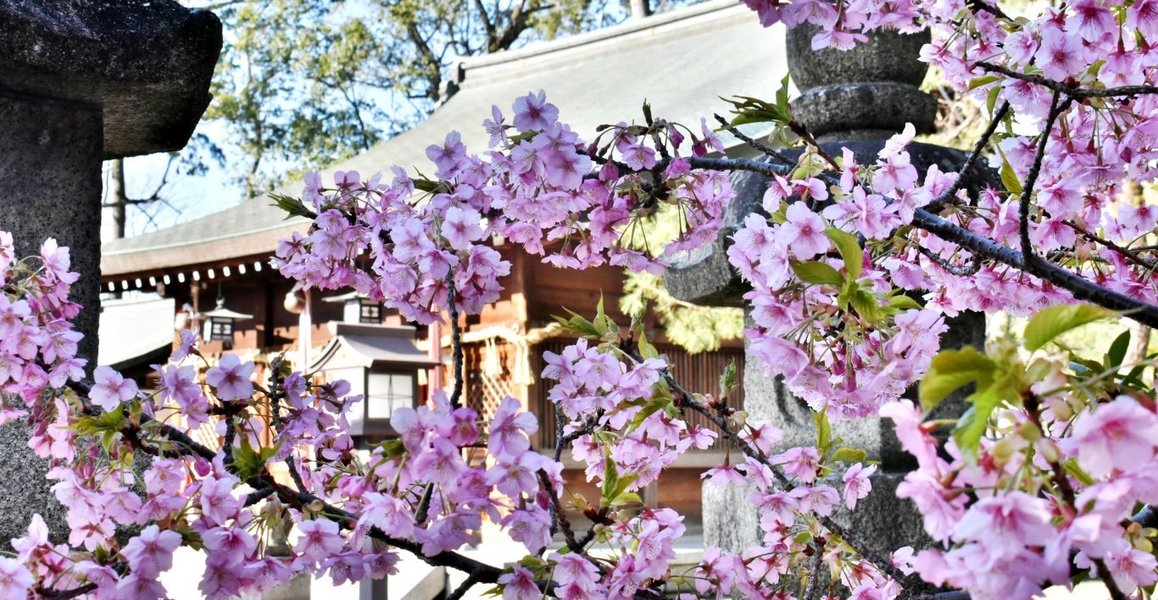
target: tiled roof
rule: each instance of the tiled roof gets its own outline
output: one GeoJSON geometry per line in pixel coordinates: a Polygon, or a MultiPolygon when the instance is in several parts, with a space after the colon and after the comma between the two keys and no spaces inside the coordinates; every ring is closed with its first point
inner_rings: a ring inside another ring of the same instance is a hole
{"type": "MultiPolygon", "coordinates": [[[[550,101],[560,108],[560,118],[586,138],[600,124],[631,118],[642,119],[640,108],[646,98],[656,116],[696,127],[700,117],[727,110],[719,95],[747,95],[770,99],[786,71],[783,30],[762,28],[753,12],[733,0],[713,0],[687,8],[564,39],[462,61],[460,89],[422,124],[378,145],[363,154],[324,169],[327,173],[339,170],[360,170],[365,176],[397,164],[430,172],[424,149],[453,130],[459,131],[469,150],[484,150],[488,138],[480,125],[496,103],[509,115],[512,100],[530,91],[545,90],[550,101]]],[[[284,220],[284,213],[261,197],[199,219],[149,233],[103,244],[102,273],[106,280],[186,266],[213,264],[272,252],[278,239],[305,227],[304,219],[284,220]]],[[[289,194],[300,193],[300,182],[292,182],[278,191],[289,194]]]]}

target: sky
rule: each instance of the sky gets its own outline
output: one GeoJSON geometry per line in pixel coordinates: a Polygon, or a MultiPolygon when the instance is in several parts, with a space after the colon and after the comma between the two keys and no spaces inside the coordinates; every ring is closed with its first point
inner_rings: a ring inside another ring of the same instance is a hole
{"type": "MultiPolygon", "coordinates": [[[[229,175],[239,170],[227,168],[242,162],[244,158],[224,123],[201,121],[195,133],[205,136],[220,147],[225,156],[226,166],[209,163],[205,174],[196,176],[171,173],[164,177],[169,154],[165,153],[125,159],[126,186],[129,198],[147,197],[153,193],[164,178],[165,184],[161,194],[164,201],[145,205],[135,205],[128,208],[126,235],[132,236],[167,227],[204,216],[239,204],[245,197],[244,184],[229,175]]],[[[331,15],[340,16],[342,11],[352,11],[357,17],[362,0],[337,4],[331,15]]],[[[181,0],[188,6],[195,8],[213,4],[210,0],[181,0]]],[[[605,10],[622,12],[624,8],[615,2],[608,2],[605,10]]],[[[102,229],[102,239],[106,241],[111,237],[106,229],[102,229]]],[[[625,13],[613,15],[618,19],[627,18],[625,13]]],[[[231,35],[227,29],[224,34],[227,44],[231,35]]],[[[321,168],[327,165],[305,165],[309,168],[321,168]]],[[[108,176],[106,163],[105,186],[107,191],[108,176]]],[[[382,105],[390,106],[389,99],[383,99],[382,105]]],[[[109,209],[105,209],[105,219],[109,218],[109,209]]],[[[286,103],[299,101],[290,97],[286,103]]],[[[260,197],[252,201],[267,201],[260,197]]],[[[536,41],[526,40],[532,44],[536,41]]]]}

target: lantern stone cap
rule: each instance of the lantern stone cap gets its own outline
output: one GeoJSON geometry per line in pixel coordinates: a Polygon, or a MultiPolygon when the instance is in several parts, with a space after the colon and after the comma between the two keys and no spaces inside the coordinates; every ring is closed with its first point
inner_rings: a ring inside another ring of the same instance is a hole
{"type": "Polygon", "coordinates": [[[171,0],[0,0],[0,87],[0,93],[26,94],[99,106],[103,114],[103,150],[105,159],[181,149],[187,141],[212,97],[207,91],[222,43],[221,22],[209,11],[188,9],[171,0]]]}
{"type": "Polygon", "coordinates": [[[418,349],[413,340],[416,330],[413,326],[374,325],[330,322],[329,329],[334,336],[321,351],[310,367],[310,371],[354,366],[368,368],[374,365],[408,366],[415,368],[430,368],[440,364],[418,349]]]}
{"type": "Polygon", "coordinates": [[[218,307],[213,310],[201,314],[201,317],[206,318],[214,318],[238,320],[245,320],[252,319],[253,315],[241,313],[227,309],[219,305],[218,307]]]}
{"type": "Polygon", "coordinates": [[[351,300],[368,298],[367,294],[363,294],[356,291],[351,291],[349,292],[332,296],[323,297],[321,300],[328,303],[343,303],[351,300]]]}

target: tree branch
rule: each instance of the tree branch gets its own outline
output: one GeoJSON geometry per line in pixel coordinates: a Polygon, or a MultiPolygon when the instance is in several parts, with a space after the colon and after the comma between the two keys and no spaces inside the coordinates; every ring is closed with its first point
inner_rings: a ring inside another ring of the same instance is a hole
{"type": "MultiPolygon", "coordinates": [[[[1150,327],[1158,327],[1158,307],[1148,303],[1103,287],[1047,261],[1027,261],[1020,252],[947,221],[919,207],[914,214],[912,225],[968,250],[978,257],[998,262],[1026,272],[1070,292],[1076,299],[1093,302],[1111,310],[1121,311],[1127,316],[1150,327]]],[[[741,170],[770,175],[785,175],[791,170],[790,166],[745,159],[692,157],[687,159],[693,168],[729,171],[741,170]]]]}
{"type": "Polygon", "coordinates": [[[1001,74],[1011,78],[1020,80],[1042,86],[1075,99],[1116,97],[1154,94],[1158,94],[1158,86],[1141,85],[1123,86],[1099,89],[1070,86],[1060,82],[1037,75],[1032,75],[1009,69],[1009,68],[984,61],[980,61],[974,64],[987,71],[1001,74]]]}
{"type": "Polygon", "coordinates": [[[1027,174],[1019,201],[1019,236],[1023,258],[1028,263],[1035,262],[1040,259],[1033,251],[1029,233],[1030,212],[1030,204],[1036,183],[1045,155],[1045,150],[1055,123],[1058,116],[1068,108],[1071,98],[1059,106],[1060,93],[1055,91],[1052,97],[1049,112],[1036,149],[1034,159],[1027,174]]]}
{"type": "Polygon", "coordinates": [[[952,187],[925,208],[931,212],[937,213],[945,202],[951,201],[964,186],[966,177],[974,167],[1001,122],[1010,109],[1008,101],[1003,101],[1001,105],[995,110],[990,122],[986,129],[976,143],[960,169],[952,187]]]}

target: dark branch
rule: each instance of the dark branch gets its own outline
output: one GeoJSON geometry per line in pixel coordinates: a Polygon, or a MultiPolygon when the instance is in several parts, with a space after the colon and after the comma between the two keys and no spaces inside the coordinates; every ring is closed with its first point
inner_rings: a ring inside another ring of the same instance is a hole
{"type": "Polygon", "coordinates": [[[1042,86],[1075,99],[1119,97],[1154,94],[1158,94],[1158,86],[1141,85],[1123,86],[1099,89],[1070,86],[1060,82],[1037,75],[1026,74],[1009,68],[980,60],[975,65],[987,71],[1001,74],[1011,78],[1020,80],[1042,86]]]}
{"type": "Polygon", "coordinates": [[[1001,105],[996,109],[988,126],[976,143],[960,169],[952,187],[938,198],[926,206],[926,210],[936,214],[945,202],[951,202],[960,190],[964,187],[966,178],[975,166],[978,160],[1010,108],[1008,101],[1003,101],[1001,105]]]}
{"type": "MultiPolygon", "coordinates": [[[[452,333],[453,366],[454,372],[454,385],[450,399],[450,403],[453,408],[459,408],[464,382],[464,361],[459,318],[456,301],[456,287],[454,281],[454,271],[450,270],[446,275],[448,304],[452,333]]],[[[440,339],[431,343],[441,343],[440,339]]]]}
{"type": "MultiPolygon", "coordinates": [[[[1091,302],[1112,310],[1122,311],[1125,315],[1147,326],[1158,327],[1158,306],[1134,298],[1105,288],[1047,261],[1026,261],[1020,252],[947,221],[923,209],[916,209],[912,225],[968,250],[978,257],[998,262],[1026,272],[1070,292],[1076,299],[1091,302]]],[[[770,175],[786,175],[792,166],[742,159],[693,157],[688,159],[691,166],[695,168],[729,171],[741,170],[770,175]]]]}

